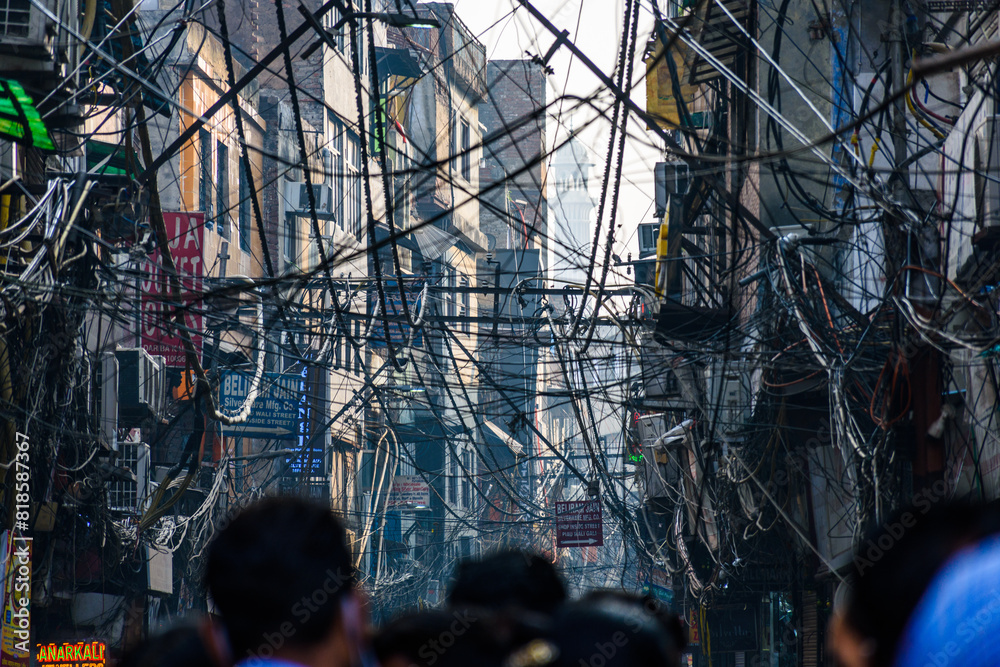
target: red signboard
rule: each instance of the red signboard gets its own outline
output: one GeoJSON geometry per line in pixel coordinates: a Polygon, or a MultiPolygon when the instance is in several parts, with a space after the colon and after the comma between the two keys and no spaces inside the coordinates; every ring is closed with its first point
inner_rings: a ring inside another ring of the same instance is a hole
{"type": "Polygon", "coordinates": [[[567,547],[590,547],[603,546],[603,524],[601,503],[599,499],[587,501],[572,501],[556,502],[556,546],[560,548],[567,547]]]}
{"type": "Polygon", "coordinates": [[[152,355],[165,357],[166,365],[172,367],[185,367],[185,352],[180,338],[176,333],[177,323],[168,320],[168,316],[178,305],[190,308],[183,319],[195,347],[200,355],[202,340],[203,322],[199,304],[204,268],[203,258],[205,218],[205,213],[165,212],[163,215],[169,241],[169,249],[180,277],[182,304],[173,304],[167,277],[159,250],[152,252],[143,263],[141,287],[142,291],[142,346],[152,355]]]}

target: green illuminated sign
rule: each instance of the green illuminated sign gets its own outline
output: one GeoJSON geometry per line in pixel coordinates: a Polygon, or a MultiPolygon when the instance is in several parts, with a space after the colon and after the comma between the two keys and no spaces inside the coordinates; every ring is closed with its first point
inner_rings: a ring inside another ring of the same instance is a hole
{"type": "Polygon", "coordinates": [[[0,136],[44,150],[56,150],[47,129],[31,99],[17,81],[5,79],[0,79],[0,136]]]}

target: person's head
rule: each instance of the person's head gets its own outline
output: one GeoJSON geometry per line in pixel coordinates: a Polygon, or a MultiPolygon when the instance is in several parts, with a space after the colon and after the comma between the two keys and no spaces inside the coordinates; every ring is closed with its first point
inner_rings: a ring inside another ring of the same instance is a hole
{"type": "Polygon", "coordinates": [[[184,625],[148,638],[126,652],[119,663],[119,667],[226,667],[226,660],[223,656],[221,647],[214,646],[210,633],[205,626],[184,625]]]}
{"type": "Polygon", "coordinates": [[[522,659],[511,661],[523,648],[546,633],[544,625],[534,625],[520,617],[480,608],[467,607],[453,610],[430,610],[411,613],[395,618],[377,633],[373,640],[373,650],[382,667],[463,667],[470,664],[479,667],[532,667],[535,663],[527,663],[522,659]]]}
{"type": "Polygon", "coordinates": [[[688,635],[687,630],[679,615],[671,611],[667,605],[661,601],[648,595],[640,596],[617,590],[595,590],[584,597],[584,601],[599,605],[604,604],[621,604],[641,607],[644,611],[658,622],[661,630],[665,633],[671,645],[673,652],[672,660],[679,664],[681,656],[688,643],[688,635]]]}
{"type": "Polygon", "coordinates": [[[551,667],[578,667],[582,664],[594,665],[598,660],[607,667],[678,667],[686,641],[678,620],[669,618],[667,612],[649,599],[618,593],[600,593],[566,605],[555,615],[552,640],[558,650],[551,667]],[[676,628],[672,620],[677,620],[676,628]]]}
{"type": "Polygon", "coordinates": [[[960,549],[997,530],[997,513],[995,508],[956,503],[944,503],[933,506],[928,504],[897,512],[875,530],[860,544],[853,562],[853,576],[844,602],[835,609],[828,634],[831,653],[837,664],[847,667],[880,667],[892,664],[904,627],[933,578],[945,562],[960,549]]]}
{"type": "Polygon", "coordinates": [[[343,528],[327,508],[306,500],[292,497],[277,497],[264,500],[243,510],[216,538],[210,547],[206,572],[206,583],[224,625],[235,662],[249,658],[286,657],[305,664],[318,660],[346,664],[354,659],[361,632],[361,612],[354,590],[354,574],[343,528]]]}
{"type": "Polygon", "coordinates": [[[550,562],[538,555],[516,551],[503,551],[488,555],[480,560],[464,560],[458,567],[455,580],[448,595],[448,604],[452,607],[472,606],[495,609],[513,607],[549,615],[567,599],[566,590],[558,573],[550,562]]]}

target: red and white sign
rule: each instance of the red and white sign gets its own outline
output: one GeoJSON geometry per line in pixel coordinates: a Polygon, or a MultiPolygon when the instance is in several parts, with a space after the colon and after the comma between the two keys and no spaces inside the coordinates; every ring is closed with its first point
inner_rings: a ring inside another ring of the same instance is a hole
{"type": "Polygon", "coordinates": [[[173,304],[168,279],[159,250],[152,252],[143,263],[142,296],[142,346],[153,356],[163,356],[170,367],[185,367],[185,352],[180,337],[175,334],[177,323],[168,320],[168,316],[180,305],[189,308],[182,319],[190,334],[191,340],[200,355],[202,346],[203,316],[199,313],[204,269],[203,257],[205,218],[205,213],[165,212],[163,215],[169,241],[169,248],[180,278],[182,304],[173,304]]]}
{"type": "Polygon", "coordinates": [[[430,490],[429,485],[421,476],[398,475],[393,478],[392,486],[387,503],[387,509],[412,507],[430,507],[430,490]]]}
{"type": "Polygon", "coordinates": [[[599,499],[585,501],[570,501],[556,502],[556,544],[557,548],[570,547],[590,547],[603,546],[603,524],[601,503],[599,499]]]}

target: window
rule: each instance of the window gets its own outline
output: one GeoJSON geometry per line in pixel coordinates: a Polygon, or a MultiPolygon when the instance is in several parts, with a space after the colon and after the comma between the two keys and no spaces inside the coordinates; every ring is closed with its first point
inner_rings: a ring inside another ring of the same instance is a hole
{"type": "Polygon", "coordinates": [[[218,214],[216,220],[217,231],[225,238],[229,238],[228,222],[230,205],[229,196],[228,149],[224,143],[217,142],[217,158],[216,187],[218,214]]]}
{"type": "MultiPolygon", "coordinates": [[[[360,348],[354,350],[354,372],[357,374],[362,374],[363,360],[360,348]]],[[[361,339],[361,320],[355,320],[354,325],[354,335],[356,341],[361,339]]]]}
{"type": "Polygon", "coordinates": [[[350,177],[350,186],[352,190],[352,208],[349,218],[352,222],[352,230],[355,237],[360,239],[362,235],[362,188],[360,154],[360,142],[356,136],[350,134],[350,156],[351,160],[349,165],[350,177]]]}
{"type": "MultiPolygon", "coordinates": [[[[461,305],[459,311],[459,315],[463,317],[468,317],[471,315],[470,310],[471,296],[469,292],[465,291],[458,295],[461,305]]],[[[471,333],[471,321],[464,321],[460,323],[460,329],[465,333],[471,333]]],[[[463,276],[459,282],[461,287],[465,288],[469,287],[469,280],[463,276]]]]}
{"type": "MultiPolygon", "coordinates": [[[[324,28],[330,30],[342,19],[342,15],[339,9],[335,7],[324,15],[322,22],[324,28]]],[[[338,51],[344,53],[348,38],[346,33],[347,29],[346,22],[333,36],[333,41],[338,51]]]]}
{"type": "MultiPolygon", "coordinates": [[[[472,485],[471,476],[475,474],[472,465],[472,452],[467,450],[462,453],[462,457],[464,468],[462,482],[462,496],[465,508],[471,508],[473,504],[472,485]]],[[[469,555],[467,552],[465,555],[469,555]]]]}
{"type": "Polygon", "coordinates": [[[361,483],[361,487],[363,491],[370,491],[377,471],[375,469],[375,450],[362,450],[361,463],[360,463],[357,475],[361,483]]]}
{"type": "Polygon", "coordinates": [[[446,468],[447,474],[447,499],[452,505],[457,505],[459,501],[457,496],[458,492],[458,467],[456,461],[457,452],[452,452],[448,460],[446,468]]]}
{"type": "Polygon", "coordinates": [[[368,67],[369,64],[366,56],[368,52],[367,46],[368,32],[359,25],[358,35],[357,36],[358,52],[355,57],[355,62],[358,63],[363,76],[367,76],[369,74],[368,67]]]}
{"type": "MultiPolygon", "coordinates": [[[[309,236],[310,241],[309,246],[309,269],[314,270],[320,265],[319,254],[319,247],[321,239],[317,238],[310,219],[309,224],[310,231],[309,236]]],[[[318,220],[320,232],[322,232],[325,221],[321,220],[318,220]]]]}
{"type": "Polygon", "coordinates": [[[283,236],[283,257],[287,269],[292,268],[296,261],[298,256],[297,229],[297,218],[292,215],[287,215],[285,219],[285,226],[283,236]]]}
{"type": "Polygon", "coordinates": [[[251,251],[250,230],[251,222],[250,218],[251,216],[250,185],[248,176],[246,172],[243,159],[239,160],[239,180],[238,184],[239,194],[238,223],[239,245],[240,249],[248,253],[251,251]]]}
{"type": "Polygon", "coordinates": [[[394,194],[393,198],[394,220],[397,229],[407,229],[410,218],[410,179],[408,159],[406,155],[398,152],[398,164],[393,174],[393,180],[394,194]]]}
{"type": "Polygon", "coordinates": [[[471,182],[471,129],[469,123],[463,118],[460,122],[460,148],[461,154],[460,158],[461,170],[461,174],[464,179],[471,182]]]}
{"type": "Polygon", "coordinates": [[[348,337],[350,330],[350,322],[345,319],[345,332],[342,340],[343,348],[343,366],[346,371],[351,371],[351,355],[352,345],[348,337]]]}
{"type": "Polygon", "coordinates": [[[336,371],[341,367],[342,361],[342,339],[346,340],[346,336],[342,336],[338,333],[333,345],[334,347],[334,360],[333,367],[336,371]]]}
{"type": "Polygon", "coordinates": [[[346,171],[344,165],[344,130],[343,126],[332,113],[328,111],[328,117],[332,139],[329,146],[330,158],[330,183],[332,190],[331,212],[335,215],[335,222],[341,229],[346,231],[345,215],[346,209],[345,198],[348,192],[345,186],[346,171]]]}
{"type": "Polygon", "coordinates": [[[212,165],[212,140],[210,132],[204,129],[199,129],[199,151],[200,155],[199,176],[199,200],[200,210],[205,213],[206,225],[210,226],[213,218],[212,165]]]}
{"type": "Polygon", "coordinates": [[[346,175],[344,167],[344,132],[341,127],[337,127],[337,133],[333,138],[333,146],[330,150],[333,167],[333,211],[336,216],[337,224],[342,231],[347,231],[345,216],[346,209],[344,199],[347,195],[347,189],[344,182],[346,175]]]}
{"type": "Polygon", "coordinates": [[[457,272],[455,268],[450,266],[446,266],[445,271],[445,281],[447,305],[446,315],[450,318],[454,318],[457,313],[456,297],[454,289],[457,285],[457,272]]]}
{"type": "Polygon", "coordinates": [[[343,129],[339,122],[335,126],[340,132],[334,138],[332,150],[334,163],[336,167],[333,195],[335,199],[338,222],[341,228],[360,239],[362,232],[362,189],[359,140],[356,136],[343,129]]]}
{"type": "MultiPolygon", "coordinates": [[[[333,156],[331,150],[327,147],[321,148],[321,153],[323,161],[323,183],[328,187],[332,186],[333,156]]],[[[332,212],[332,202],[330,210],[332,212]]]]}

